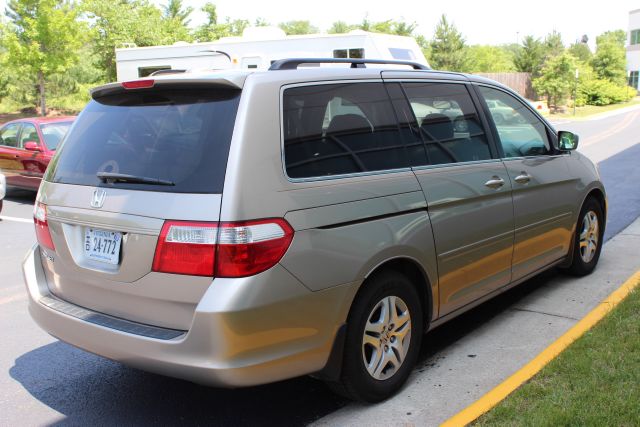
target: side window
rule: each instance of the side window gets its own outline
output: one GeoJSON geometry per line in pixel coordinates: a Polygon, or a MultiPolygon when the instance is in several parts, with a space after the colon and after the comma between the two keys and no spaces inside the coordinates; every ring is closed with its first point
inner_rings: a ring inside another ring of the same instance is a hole
{"type": "Polygon", "coordinates": [[[286,89],[283,96],[284,150],[287,175],[293,178],[319,177],[371,171],[386,170],[408,167],[405,150],[399,131],[395,116],[386,91],[382,83],[348,83],[298,87],[286,89]]]}
{"type": "Polygon", "coordinates": [[[485,100],[491,116],[496,127],[505,158],[542,155],[550,153],[550,146],[545,125],[524,104],[508,93],[495,89],[483,86],[478,87],[485,100]]]}
{"type": "Polygon", "coordinates": [[[40,144],[40,140],[35,126],[29,123],[25,123],[23,126],[18,145],[19,148],[22,148],[26,142],[35,142],[40,144]]]}
{"type": "Polygon", "coordinates": [[[486,160],[492,158],[489,143],[470,95],[465,84],[409,82],[403,85],[420,129],[420,133],[426,145],[427,164],[440,164],[486,160]]]}
{"type": "Polygon", "coordinates": [[[18,147],[18,134],[20,126],[19,124],[10,124],[0,131],[0,145],[12,147],[18,147]]]}

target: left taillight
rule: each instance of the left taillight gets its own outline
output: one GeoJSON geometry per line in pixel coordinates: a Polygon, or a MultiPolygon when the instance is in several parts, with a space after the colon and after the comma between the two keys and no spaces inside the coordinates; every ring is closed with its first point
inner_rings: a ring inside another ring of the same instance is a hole
{"type": "Polygon", "coordinates": [[[56,250],[52,240],[47,220],[47,207],[44,203],[37,202],[34,208],[34,221],[37,240],[40,245],[52,250],[56,250]]]}

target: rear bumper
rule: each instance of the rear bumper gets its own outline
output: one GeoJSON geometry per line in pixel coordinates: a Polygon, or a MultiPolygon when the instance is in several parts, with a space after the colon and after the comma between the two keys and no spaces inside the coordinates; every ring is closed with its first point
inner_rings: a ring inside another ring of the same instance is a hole
{"type": "Polygon", "coordinates": [[[29,313],[42,329],[61,340],[88,351],[138,368],[203,384],[228,387],[249,386],[273,382],[320,371],[327,363],[336,332],[346,318],[350,304],[357,289],[356,284],[345,285],[318,292],[310,292],[280,266],[252,278],[238,279],[215,279],[196,308],[192,324],[188,331],[178,331],[148,326],[97,313],[58,299],[50,293],[42,266],[40,248],[36,245],[28,253],[23,264],[24,277],[29,297],[29,313]],[[261,297],[269,289],[269,301],[261,297]]]}

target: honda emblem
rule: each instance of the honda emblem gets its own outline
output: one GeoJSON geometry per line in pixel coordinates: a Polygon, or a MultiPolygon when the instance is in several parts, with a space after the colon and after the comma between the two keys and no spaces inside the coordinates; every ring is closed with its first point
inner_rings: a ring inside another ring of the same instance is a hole
{"type": "Polygon", "coordinates": [[[102,208],[106,195],[106,191],[103,189],[97,188],[99,189],[94,190],[92,198],[90,205],[94,208],[102,208]]]}

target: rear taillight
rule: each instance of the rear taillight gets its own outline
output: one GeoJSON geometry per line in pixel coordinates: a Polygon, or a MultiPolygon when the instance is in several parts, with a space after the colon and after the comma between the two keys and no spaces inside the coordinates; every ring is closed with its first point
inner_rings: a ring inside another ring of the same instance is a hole
{"type": "Polygon", "coordinates": [[[283,219],[267,219],[263,220],[240,222],[221,223],[219,233],[217,255],[216,277],[239,277],[250,276],[266,270],[278,263],[287,250],[292,240],[294,232],[290,225],[283,219]]]}
{"type": "Polygon", "coordinates": [[[215,263],[215,250],[218,228],[218,223],[166,221],[163,226],[158,241],[152,267],[153,271],[169,273],[208,276],[213,276],[215,263]]]}
{"type": "Polygon", "coordinates": [[[278,218],[252,221],[212,223],[173,221],[166,221],[159,237],[153,264],[153,270],[159,272],[194,275],[225,277],[243,277],[257,274],[270,268],[277,264],[288,249],[294,235],[293,228],[284,220],[278,218]]]}
{"type": "Polygon", "coordinates": [[[47,206],[39,202],[36,202],[34,209],[34,221],[37,240],[40,245],[52,250],[55,250],[48,225],[47,218],[47,206]]]}

